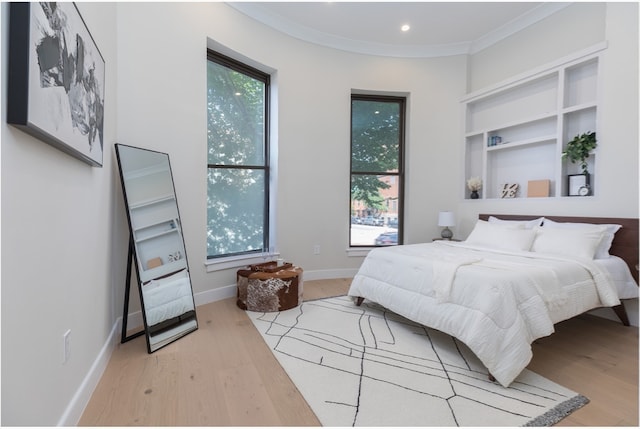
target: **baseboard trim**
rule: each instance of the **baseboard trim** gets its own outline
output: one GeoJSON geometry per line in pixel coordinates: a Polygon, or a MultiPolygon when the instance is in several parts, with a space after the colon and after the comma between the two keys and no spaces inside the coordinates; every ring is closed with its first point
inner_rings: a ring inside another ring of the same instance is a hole
{"type": "Polygon", "coordinates": [[[89,401],[103,374],[106,369],[113,351],[119,340],[118,333],[120,332],[121,318],[118,319],[111,330],[106,342],[101,349],[99,354],[63,413],[56,426],[77,426],[80,419],[89,401]]]}
{"type": "MultiPolygon", "coordinates": [[[[109,362],[112,352],[121,339],[122,318],[120,316],[114,324],[104,345],[58,422],[57,426],[77,426],[82,415],[109,362]]],[[[194,294],[194,300],[196,307],[202,305],[236,296],[236,285],[234,284],[194,294]]],[[[339,278],[352,278],[356,273],[358,269],[342,269],[338,270],[327,270],[305,271],[303,275],[303,280],[319,280],[339,278]]],[[[127,328],[134,329],[143,326],[142,312],[138,310],[128,315],[127,328]]]]}
{"type": "MultiPolygon", "coordinates": [[[[203,305],[225,299],[235,297],[237,293],[237,288],[236,283],[218,288],[194,294],[194,299],[196,306],[203,305]]],[[[303,272],[303,281],[322,280],[344,278],[353,278],[357,272],[357,268],[351,269],[317,270],[303,272]]],[[[140,326],[142,326],[142,319],[140,318],[140,326]]],[[[130,315],[130,321],[132,320],[130,315]]]]}

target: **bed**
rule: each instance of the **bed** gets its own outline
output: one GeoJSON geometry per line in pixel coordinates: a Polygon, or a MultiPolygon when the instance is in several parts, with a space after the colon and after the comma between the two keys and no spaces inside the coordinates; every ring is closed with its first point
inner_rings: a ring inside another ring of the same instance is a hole
{"type": "Polygon", "coordinates": [[[480,215],[470,236],[463,242],[446,241],[376,248],[370,251],[353,280],[348,293],[358,305],[367,299],[411,320],[446,333],[465,343],[485,365],[491,378],[508,387],[532,359],[531,342],[554,332],[554,324],[599,307],[612,307],[625,325],[630,324],[621,299],[638,298],[638,219],[542,216],[480,215]]]}

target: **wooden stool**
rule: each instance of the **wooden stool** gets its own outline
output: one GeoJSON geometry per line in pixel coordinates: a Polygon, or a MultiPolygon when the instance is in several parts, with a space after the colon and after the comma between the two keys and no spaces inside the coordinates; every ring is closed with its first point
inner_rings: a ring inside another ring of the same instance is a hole
{"type": "Polygon", "coordinates": [[[278,267],[275,261],[262,264],[251,265],[248,269],[237,270],[237,304],[240,309],[259,312],[271,312],[287,310],[296,307],[302,302],[303,294],[302,268],[294,267],[290,262],[278,267]]]}

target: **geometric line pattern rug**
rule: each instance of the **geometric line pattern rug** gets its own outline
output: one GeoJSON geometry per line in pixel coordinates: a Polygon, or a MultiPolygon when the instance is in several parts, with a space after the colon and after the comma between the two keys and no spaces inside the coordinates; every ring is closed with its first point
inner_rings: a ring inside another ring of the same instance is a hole
{"type": "Polygon", "coordinates": [[[304,302],[296,308],[279,312],[246,312],[282,366],[324,426],[550,426],[587,403],[588,399],[533,372],[525,369],[508,388],[489,380],[484,366],[464,344],[449,335],[408,320],[374,303],[366,301],[359,307],[347,295],[304,302]]]}

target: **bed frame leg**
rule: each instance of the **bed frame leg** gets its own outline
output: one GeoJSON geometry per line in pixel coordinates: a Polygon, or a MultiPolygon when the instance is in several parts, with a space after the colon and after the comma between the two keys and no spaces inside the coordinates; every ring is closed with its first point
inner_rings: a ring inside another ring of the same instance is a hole
{"type": "Polygon", "coordinates": [[[364,297],[356,297],[356,305],[359,306],[361,305],[364,300],[364,297]]]}
{"type": "Polygon", "coordinates": [[[625,306],[621,303],[622,304],[612,307],[614,311],[624,326],[630,326],[629,318],[628,317],[625,306]]]}

